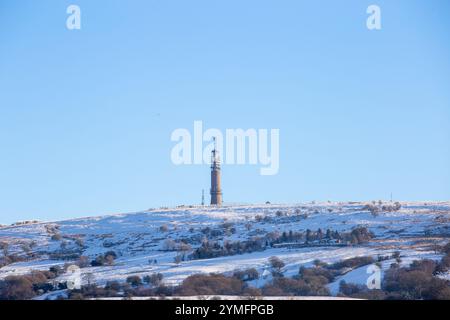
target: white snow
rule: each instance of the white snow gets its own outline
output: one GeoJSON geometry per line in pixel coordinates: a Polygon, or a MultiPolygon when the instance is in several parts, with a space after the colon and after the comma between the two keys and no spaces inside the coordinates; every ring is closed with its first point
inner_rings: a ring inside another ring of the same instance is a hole
{"type": "MultiPolygon", "coordinates": [[[[401,251],[404,264],[420,258],[433,256],[439,258],[433,251],[432,244],[446,243],[450,236],[450,202],[402,203],[402,209],[397,212],[382,213],[376,217],[363,210],[365,203],[308,203],[289,205],[252,205],[217,208],[207,207],[185,207],[173,209],[159,209],[133,213],[84,218],[53,222],[43,222],[17,226],[0,227],[0,242],[9,243],[8,253],[27,257],[27,261],[14,263],[0,268],[0,279],[13,275],[24,274],[34,270],[48,270],[50,266],[74,262],[59,260],[53,255],[61,251],[72,251],[94,259],[96,255],[112,250],[119,255],[113,266],[90,267],[81,269],[83,274],[93,273],[97,283],[102,284],[109,280],[123,281],[130,275],[144,275],[160,271],[164,276],[165,282],[171,284],[178,283],[191,274],[200,273],[226,273],[238,269],[255,268],[261,273],[269,268],[268,257],[277,256],[285,262],[284,274],[288,276],[297,274],[300,266],[311,266],[313,261],[317,259],[330,263],[357,256],[391,255],[396,250],[401,251]],[[220,229],[223,222],[232,223],[236,231],[220,235],[213,239],[222,243],[226,241],[248,240],[257,235],[263,235],[269,232],[303,232],[307,229],[316,230],[320,227],[324,232],[328,229],[346,232],[357,226],[365,226],[377,237],[367,245],[342,247],[317,247],[290,249],[284,248],[272,248],[259,252],[210,259],[183,261],[178,265],[173,262],[177,252],[161,251],[164,241],[170,238],[174,240],[189,239],[193,248],[200,245],[204,236],[202,228],[220,229]],[[55,233],[61,236],[60,240],[51,239],[55,233]],[[306,220],[298,214],[308,214],[306,220]],[[277,211],[284,212],[280,217],[277,211]]],[[[365,284],[367,277],[366,268],[362,267],[346,274],[330,285],[331,292],[337,293],[340,280],[365,284]]],[[[261,286],[271,277],[262,277],[253,284],[261,286]]],[[[0,258],[4,255],[0,249],[0,258]]]]}

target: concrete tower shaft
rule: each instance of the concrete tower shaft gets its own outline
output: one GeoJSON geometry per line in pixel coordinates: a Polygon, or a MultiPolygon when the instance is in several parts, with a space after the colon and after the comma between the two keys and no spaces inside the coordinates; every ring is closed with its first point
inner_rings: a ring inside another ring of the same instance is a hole
{"type": "MultiPolygon", "coordinates": [[[[211,196],[211,205],[222,206],[222,200],[221,177],[221,168],[219,155],[215,144],[214,150],[212,151],[211,168],[211,188],[210,192],[211,196]]],[[[214,141],[215,143],[215,138],[214,141]]]]}

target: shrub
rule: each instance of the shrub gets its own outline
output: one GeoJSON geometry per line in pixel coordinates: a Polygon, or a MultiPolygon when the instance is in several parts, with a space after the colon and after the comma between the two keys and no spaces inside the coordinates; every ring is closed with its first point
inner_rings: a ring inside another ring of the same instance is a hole
{"type": "Polygon", "coordinates": [[[234,223],[230,222],[224,222],[223,224],[222,222],[221,228],[224,229],[231,229],[234,225],[234,223]]]}
{"type": "Polygon", "coordinates": [[[255,217],[255,221],[258,222],[262,222],[264,219],[265,218],[261,215],[256,215],[255,217]]]}
{"type": "Polygon", "coordinates": [[[0,249],[5,257],[8,256],[9,248],[9,244],[6,242],[2,242],[4,241],[0,242],[0,249]]]}
{"type": "Polygon", "coordinates": [[[91,261],[91,266],[103,266],[104,262],[104,256],[102,255],[100,255],[95,258],[95,259],[91,261]]]}
{"type": "Polygon", "coordinates": [[[243,281],[233,277],[226,277],[223,275],[216,274],[204,275],[200,274],[196,274],[188,277],[182,283],[177,290],[178,294],[185,296],[212,295],[241,295],[245,287],[243,281]]]}
{"type": "Polygon", "coordinates": [[[266,284],[261,290],[263,295],[266,296],[284,296],[286,295],[285,291],[281,288],[272,284],[266,284]]]}
{"type": "Polygon", "coordinates": [[[396,251],[392,254],[392,258],[395,259],[399,259],[401,255],[400,251],[396,251]]]}
{"type": "Polygon", "coordinates": [[[89,261],[88,257],[84,256],[80,256],[78,260],[74,263],[79,267],[82,268],[88,267],[89,265],[89,261]]]}
{"type": "Polygon", "coordinates": [[[326,279],[310,279],[311,281],[309,283],[302,279],[284,278],[274,278],[271,283],[265,285],[262,290],[263,294],[269,296],[311,296],[329,296],[330,294],[329,290],[326,288],[325,284],[327,283],[326,279]]]}
{"type": "Polygon", "coordinates": [[[95,259],[91,261],[91,265],[93,266],[97,266],[110,265],[114,264],[114,260],[117,258],[117,254],[113,251],[107,251],[106,253],[102,255],[98,255],[95,259]]]}
{"type": "Polygon", "coordinates": [[[2,256],[4,257],[0,257],[0,268],[1,268],[12,263],[12,260],[7,256],[2,256]]]}
{"type": "Polygon", "coordinates": [[[320,267],[312,268],[304,268],[302,265],[299,270],[299,278],[301,278],[305,280],[309,279],[313,277],[319,277],[319,276],[327,279],[327,282],[332,282],[337,275],[339,275],[339,272],[332,270],[320,267]]]}
{"type": "Polygon", "coordinates": [[[277,257],[275,256],[273,256],[269,258],[269,262],[272,269],[278,272],[282,271],[281,270],[285,265],[283,261],[277,257]]]}
{"type": "Polygon", "coordinates": [[[362,292],[365,291],[366,287],[363,285],[350,283],[346,283],[346,281],[342,280],[339,284],[339,292],[344,295],[347,296],[353,296],[362,292]]]}
{"type": "Polygon", "coordinates": [[[77,299],[94,298],[105,297],[109,296],[112,292],[102,287],[98,287],[98,286],[94,284],[90,284],[90,285],[83,286],[79,289],[69,291],[69,299],[77,299]]]}
{"type": "Polygon", "coordinates": [[[60,241],[62,238],[61,234],[57,233],[55,235],[54,233],[51,237],[51,240],[58,241],[60,241]]]}
{"type": "Polygon", "coordinates": [[[443,257],[437,268],[437,271],[440,272],[447,272],[450,268],[450,253],[443,257]]]}
{"type": "Polygon", "coordinates": [[[366,242],[372,239],[375,236],[370,232],[369,232],[367,228],[363,227],[359,227],[351,231],[350,236],[350,242],[353,244],[361,244],[366,242]]]}
{"type": "Polygon", "coordinates": [[[179,264],[183,261],[184,257],[183,255],[179,254],[177,254],[174,258],[174,263],[178,265],[179,264]]]}
{"type": "Polygon", "coordinates": [[[117,281],[108,281],[105,286],[105,289],[109,291],[116,291],[114,292],[120,291],[122,287],[120,283],[117,281]]]}
{"type": "Polygon", "coordinates": [[[110,256],[114,258],[115,260],[117,257],[117,255],[115,251],[109,250],[111,251],[107,251],[104,255],[106,257],[110,256]]]}
{"type": "Polygon", "coordinates": [[[176,250],[177,244],[174,240],[170,239],[165,239],[162,245],[162,250],[167,251],[172,251],[176,250]]]}
{"type": "Polygon", "coordinates": [[[337,270],[337,269],[350,268],[358,268],[367,265],[372,264],[376,261],[373,257],[369,256],[365,256],[361,257],[356,257],[337,262],[327,267],[327,268],[337,270]]]}
{"type": "Polygon", "coordinates": [[[320,261],[322,260],[316,259],[313,262],[314,266],[318,267],[322,267],[327,265],[327,263],[320,261]]]}
{"type": "Polygon", "coordinates": [[[259,274],[257,270],[254,268],[249,268],[251,269],[242,270],[238,270],[234,272],[233,276],[243,281],[250,281],[255,280],[259,278],[259,274]]]}
{"type": "Polygon", "coordinates": [[[363,207],[363,210],[368,211],[374,216],[378,216],[381,209],[374,204],[368,204],[363,207]]]}
{"type": "Polygon", "coordinates": [[[135,287],[142,285],[142,279],[138,276],[129,276],[128,278],[127,276],[126,282],[135,287]]]}
{"type": "Polygon", "coordinates": [[[157,273],[155,274],[148,275],[143,278],[144,282],[153,286],[159,286],[163,279],[163,274],[159,273],[157,273]]]}
{"type": "Polygon", "coordinates": [[[114,263],[115,258],[114,257],[110,255],[106,255],[105,257],[104,255],[104,264],[109,265],[113,265],[114,263]]]}
{"type": "Polygon", "coordinates": [[[78,238],[75,240],[75,244],[82,248],[84,247],[84,240],[80,238],[78,238]]]}
{"type": "Polygon", "coordinates": [[[56,277],[64,273],[64,271],[60,266],[56,265],[57,266],[53,266],[49,268],[49,271],[53,273],[55,276],[56,277]]]}
{"type": "Polygon", "coordinates": [[[24,276],[9,276],[4,280],[0,282],[0,299],[9,300],[24,300],[32,298],[35,294],[33,290],[33,284],[31,280],[24,276]]]}
{"type": "Polygon", "coordinates": [[[31,274],[24,276],[29,280],[30,280],[32,284],[41,284],[46,282],[48,278],[47,277],[45,273],[40,271],[35,270],[30,273],[31,274]]]}
{"type": "Polygon", "coordinates": [[[410,271],[418,271],[426,273],[424,274],[432,275],[434,274],[438,264],[437,263],[436,261],[427,259],[423,259],[425,260],[417,260],[412,263],[409,268],[410,271]]]}

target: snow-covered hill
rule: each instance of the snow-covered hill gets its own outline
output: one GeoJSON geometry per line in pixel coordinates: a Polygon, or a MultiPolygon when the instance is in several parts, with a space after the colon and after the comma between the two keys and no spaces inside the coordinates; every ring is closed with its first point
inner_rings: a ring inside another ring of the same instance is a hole
{"type": "MultiPolygon", "coordinates": [[[[326,203],[316,204],[229,206],[220,208],[204,207],[184,207],[173,209],[157,209],[140,212],[53,222],[34,223],[0,228],[0,259],[6,262],[5,255],[24,261],[7,264],[0,269],[0,279],[8,276],[28,273],[32,270],[48,270],[50,266],[74,263],[81,255],[93,260],[97,256],[111,250],[117,254],[117,258],[112,265],[90,266],[81,269],[83,274],[92,273],[98,285],[110,280],[124,281],[130,275],[144,275],[157,272],[163,273],[165,283],[178,283],[191,274],[217,272],[222,273],[231,272],[238,269],[255,268],[264,275],[252,284],[260,287],[271,277],[267,271],[269,257],[278,256],[286,265],[282,271],[287,275],[295,275],[301,265],[310,266],[316,258],[328,263],[357,256],[370,256],[388,255],[396,251],[401,251],[403,263],[420,258],[439,258],[432,246],[446,242],[450,237],[450,202],[428,203],[401,203],[401,209],[397,211],[383,210],[382,206],[391,204],[374,204],[381,211],[374,214],[367,210],[366,203],[326,203]],[[280,242],[276,245],[266,243],[261,250],[206,259],[189,259],[189,255],[207,239],[221,245],[252,240],[264,241],[276,235],[322,230],[324,234],[328,228],[333,232],[346,233],[358,227],[365,227],[376,236],[368,243],[355,245],[341,244],[331,241],[311,241],[306,245],[302,242],[280,242]],[[186,257],[184,261],[174,261],[182,254],[186,257]]],[[[362,270],[355,270],[346,275],[347,279],[364,279],[362,270]]],[[[336,292],[338,280],[330,286],[332,291],[336,292]]],[[[388,266],[389,261],[383,263],[388,266]]]]}

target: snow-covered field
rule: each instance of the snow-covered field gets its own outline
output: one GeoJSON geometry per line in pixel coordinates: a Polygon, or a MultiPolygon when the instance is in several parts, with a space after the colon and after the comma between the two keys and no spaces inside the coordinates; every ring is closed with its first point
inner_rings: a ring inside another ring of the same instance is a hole
{"type": "MultiPolygon", "coordinates": [[[[10,275],[26,274],[33,270],[48,270],[50,266],[71,263],[70,254],[87,256],[90,260],[110,250],[115,251],[118,256],[113,265],[81,268],[83,274],[92,274],[99,285],[109,280],[123,281],[130,275],[145,275],[157,272],[164,274],[164,281],[169,284],[178,283],[188,276],[196,273],[231,272],[237,269],[256,268],[263,276],[251,284],[261,286],[270,279],[268,257],[277,256],[287,264],[283,270],[285,275],[297,274],[300,266],[311,266],[314,260],[319,259],[325,262],[333,262],[357,256],[368,256],[388,255],[396,251],[401,251],[403,264],[422,258],[441,258],[434,251],[434,245],[445,243],[450,239],[450,202],[401,203],[402,208],[395,212],[381,212],[376,217],[363,208],[366,203],[332,203],[328,202],[288,205],[264,205],[212,207],[184,207],[173,209],[157,209],[140,212],[107,216],[83,218],[64,221],[35,223],[0,228],[0,243],[7,244],[7,249],[0,250],[0,259],[4,254],[22,256],[26,261],[13,263],[0,268],[0,279],[10,275]],[[364,245],[339,247],[325,246],[290,248],[267,248],[263,251],[201,260],[189,260],[175,263],[176,251],[168,251],[168,239],[189,242],[192,250],[201,245],[207,230],[222,230],[209,238],[222,243],[229,241],[244,241],[273,232],[304,232],[308,229],[315,231],[319,229],[347,232],[358,226],[366,227],[375,234],[375,239],[364,245]]],[[[330,290],[336,294],[340,279],[349,282],[365,283],[367,276],[365,267],[350,272],[330,285],[330,290]]],[[[383,268],[388,268],[393,261],[384,261],[383,268]]]]}

